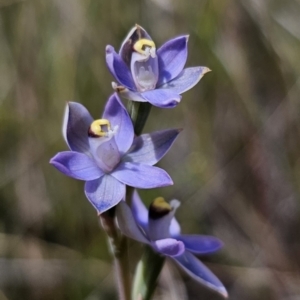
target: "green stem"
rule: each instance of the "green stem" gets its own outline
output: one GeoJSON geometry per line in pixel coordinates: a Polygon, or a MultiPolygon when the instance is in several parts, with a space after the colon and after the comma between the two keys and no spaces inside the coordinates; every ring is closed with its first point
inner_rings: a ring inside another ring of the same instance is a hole
{"type": "Polygon", "coordinates": [[[151,110],[152,105],[150,103],[146,102],[145,102],[128,101],[127,109],[128,111],[134,126],[134,131],[136,135],[140,135],[141,134],[148,117],[151,110]]]}
{"type": "Polygon", "coordinates": [[[161,271],[165,259],[163,256],[159,255],[152,250],[149,246],[145,246],[145,249],[142,257],[137,266],[135,273],[133,287],[132,296],[132,300],[150,300],[153,294],[156,287],[157,279],[161,271]]]}
{"type": "Polygon", "coordinates": [[[131,281],[128,262],[129,262],[128,255],[127,238],[124,236],[120,236],[117,229],[114,218],[114,209],[112,209],[100,215],[100,219],[103,227],[108,236],[109,244],[114,257],[114,261],[116,274],[118,284],[119,300],[130,300],[131,296],[131,291],[130,289],[131,285],[131,281]]]}
{"type": "MultiPolygon", "coordinates": [[[[141,259],[138,264],[135,272],[133,288],[132,293],[132,300],[150,300],[154,292],[156,285],[157,279],[161,271],[164,262],[164,258],[153,251],[151,247],[145,245],[145,249],[141,259]]],[[[141,134],[151,110],[152,105],[147,102],[142,102],[128,101],[127,109],[128,111],[134,126],[134,131],[137,136],[141,134]]],[[[127,187],[127,192],[126,199],[128,204],[130,205],[130,202],[133,191],[133,187],[127,187]]]]}
{"type": "Polygon", "coordinates": [[[122,300],[130,300],[131,296],[131,284],[129,267],[128,263],[129,261],[128,254],[128,250],[127,239],[124,235],[120,239],[119,243],[118,248],[114,255],[114,262],[117,276],[119,295],[119,299],[122,300]]]}
{"type": "MultiPolygon", "coordinates": [[[[110,210],[100,215],[100,219],[103,227],[108,236],[110,247],[114,257],[114,261],[118,285],[119,297],[120,300],[130,300],[131,296],[131,282],[130,278],[128,252],[127,238],[119,234],[115,222],[114,213],[114,209],[110,209],[110,210]]],[[[134,126],[134,131],[136,135],[140,135],[143,129],[149,115],[152,105],[147,102],[143,103],[132,101],[128,101],[128,111],[134,126]]],[[[133,191],[133,187],[127,187],[126,200],[130,202],[133,191]]]]}

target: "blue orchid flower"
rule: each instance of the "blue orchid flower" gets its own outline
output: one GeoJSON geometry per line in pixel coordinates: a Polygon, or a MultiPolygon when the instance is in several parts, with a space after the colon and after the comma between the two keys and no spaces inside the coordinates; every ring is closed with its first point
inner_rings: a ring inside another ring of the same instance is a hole
{"type": "Polygon", "coordinates": [[[66,175],[77,179],[86,181],[85,186],[85,195],[100,214],[113,207],[125,197],[125,185],[140,188],[152,188],[173,185],[172,178],[163,170],[153,166],[166,154],[180,131],[175,129],[160,131],[135,137],[132,122],[125,108],[121,102],[117,94],[113,94],[107,102],[102,118],[94,121],[85,107],[78,103],[72,102],[68,103],[65,115],[63,130],[64,137],[71,151],[60,152],[51,159],[50,163],[60,171],[66,175]]]}
{"type": "Polygon", "coordinates": [[[181,94],[190,89],[198,83],[205,73],[211,71],[206,67],[198,67],[184,68],[187,58],[188,51],[187,48],[188,36],[180,36],[170,40],[163,44],[156,52],[156,46],[147,32],[141,26],[137,25],[130,30],[120,49],[119,54],[115,52],[114,48],[109,45],[106,48],[106,62],[110,71],[118,83],[113,82],[112,85],[115,91],[119,92],[121,96],[134,101],[145,102],[150,102],[152,105],[163,108],[169,108],[174,107],[181,101],[181,94]]]}
{"type": "Polygon", "coordinates": [[[183,270],[191,277],[200,283],[226,297],[228,296],[226,289],[217,277],[199,260],[192,254],[209,254],[217,251],[224,245],[221,241],[215,237],[202,235],[187,235],[181,234],[180,225],[174,217],[175,212],[181,203],[177,200],[173,200],[168,204],[162,197],[156,198],[150,206],[149,211],[145,207],[138,194],[135,189],[132,197],[131,208],[123,201],[118,204],[116,208],[116,215],[121,232],[125,235],[135,240],[151,246],[157,252],[172,259],[183,270]]]}

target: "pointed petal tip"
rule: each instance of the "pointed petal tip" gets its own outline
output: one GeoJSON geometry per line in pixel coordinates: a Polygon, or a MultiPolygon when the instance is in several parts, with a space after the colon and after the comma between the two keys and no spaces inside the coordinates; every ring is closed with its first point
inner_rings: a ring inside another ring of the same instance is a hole
{"type": "Polygon", "coordinates": [[[109,54],[113,52],[114,51],[114,47],[110,45],[107,45],[105,49],[106,53],[109,54]]]}
{"type": "Polygon", "coordinates": [[[50,164],[63,173],[63,170],[61,169],[63,169],[61,164],[56,161],[54,156],[49,162],[50,164]]]}
{"type": "Polygon", "coordinates": [[[175,133],[174,132],[175,135],[175,137],[176,139],[179,134],[180,133],[183,131],[183,128],[175,128],[177,129],[173,129],[175,133]]]}
{"type": "Polygon", "coordinates": [[[203,75],[207,73],[213,71],[207,67],[204,67],[203,71],[203,75]]]}
{"type": "Polygon", "coordinates": [[[183,128],[175,128],[170,130],[172,130],[176,133],[173,134],[176,134],[176,137],[182,130],[183,132],[183,128]]]}
{"type": "Polygon", "coordinates": [[[56,164],[58,164],[56,160],[59,155],[59,153],[56,154],[56,155],[52,157],[49,161],[49,165],[50,164],[55,167],[58,165],[56,164]]]}
{"type": "Polygon", "coordinates": [[[226,299],[229,297],[228,293],[225,287],[223,286],[216,286],[209,284],[206,286],[209,287],[214,291],[221,295],[222,296],[226,299]]]}
{"type": "Polygon", "coordinates": [[[100,204],[95,202],[96,201],[92,201],[88,196],[86,192],[85,193],[85,194],[87,198],[92,205],[95,210],[96,208],[96,212],[98,217],[102,215],[104,213],[109,211],[110,210],[115,208],[117,204],[123,200],[124,199],[119,200],[117,203],[106,206],[101,205],[101,202],[100,204]]]}
{"type": "Polygon", "coordinates": [[[168,177],[166,181],[158,186],[156,187],[165,187],[174,185],[174,183],[172,179],[169,174],[165,171],[163,170],[167,176],[168,177]]]}
{"type": "Polygon", "coordinates": [[[174,40],[177,39],[185,39],[186,41],[186,43],[188,43],[190,36],[189,34],[184,34],[179,36],[178,36],[174,38],[174,40]]]}
{"type": "Polygon", "coordinates": [[[223,297],[227,299],[229,295],[228,294],[227,290],[223,287],[220,288],[216,291],[221,294],[223,297]]]}
{"type": "Polygon", "coordinates": [[[59,152],[57,153],[50,159],[49,163],[54,166],[57,167],[55,166],[60,165],[57,161],[58,156],[59,158],[60,152],[59,152]]]}
{"type": "Polygon", "coordinates": [[[114,206],[106,208],[102,210],[99,210],[99,209],[96,205],[92,203],[93,207],[96,209],[97,215],[98,217],[105,212],[112,208],[114,206]]]}
{"type": "Polygon", "coordinates": [[[115,206],[115,205],[108,206],[104,208],[100,205],[94,202],[93,202],[87,197],[90,202],[92,205],[96,210],[97,215],[98,217],[102,214],[106,212],[115,206]]]}
{"type": "Polygon", "coordinates": [[[176,128],[175,130],[174,128],[175,134],[176,132],[175,138],[177,138],[177,137],[183,130],[183,128],[176,128]]]}
{"type": "Polygon", "coordinates": [[[68,110],[64,113],[68,113],[68,111],[72,106],[76,106],[76,105],[80,104],[80,103],[73,101],[67,101],[66,104],[66,110],[68,110]]]}

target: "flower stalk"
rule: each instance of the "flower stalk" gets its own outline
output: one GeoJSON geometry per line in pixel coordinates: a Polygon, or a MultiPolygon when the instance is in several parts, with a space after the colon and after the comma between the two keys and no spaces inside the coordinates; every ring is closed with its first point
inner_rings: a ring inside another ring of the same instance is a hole
{"type": "Polygon", "coordinates": [[[131,281],[128,261],[129,263],[128,255],[127,238],[124,236],[119,234],[115,223],[114,214],[114,208],[100,215],[99,215],[102,226],[106,233],[108,237],[108,242],[114,258],[115,272],[117,280],[118,286],[119,300],[131,300],[131,281]]]}
{"type": "Polygon", "coordinates": [[[165,258],[163,256],[159,255],[153,251],[151,247],[145,245],[143,255],[137,266],[133,282],[132,296],[132,300],[139,300],[141,299],[146,300],[150,300],[154,292],[156,287],[157,279],[162,269],[164,262],[165,258]]]}
{"type": "Polygon", "coordinates": [[[134,127],[134,131],[137,136],[141,134],[146,122],[151,110],[152,106],[149,102],[144,102],[128,101],[127,109],[133,123],[134,127]]]}
{"type": "Polygon", "coordinates": [[[128,242],[127,237],[123,236],[119,238],[118,245],[114,254],[114,261],[117,278],[118,285],[119,295],[120,300],[130,300],[131,298],[131,281],[129,269],[128,245],[128,242]]]}
{"type": "MultiPolygon", "coordinates": [[[[140,260],[137,265],[134,276],[131,297],[132,300],[150,300],[154,292],[156,287],[157,279],[162,269],[164,262],[165,258],[159,255],[152,250],[151,247],[145,246],[143,254],[140,260]]],[[[138,102],[129,100],[127,106],[127,110],[129,114],[133,124],[134,128],[134,132],[137,136],[141,134],[145,125],[151,110],[152,106],[149,102],[138,102]]],[[[126,202],[131,205],[132,196],[134,189],[131,187],[127,187],[127,193],[126,202]]]]}

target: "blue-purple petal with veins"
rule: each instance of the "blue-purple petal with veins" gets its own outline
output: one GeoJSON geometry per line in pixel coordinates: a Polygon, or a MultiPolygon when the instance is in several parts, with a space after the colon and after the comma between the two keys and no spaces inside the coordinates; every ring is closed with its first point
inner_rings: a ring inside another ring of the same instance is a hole
{"type": "Polygon", "coordinates": [[[140,198],[140,197],[136,189],[134,189],[131,202],[131,210],[134,217],[134,218],[138,224],[138,225],[142,227],[144,231],[148,234],[148,211],[146,207],[140,198]]]}
{"type": "Polygon", "coordinates": [[[173,184],[173,182],[169,175],[162,169],[155,167],[137,163],[127,162],[121,162],[117,167],[111,174],[114,177],[121,182],[127,185],[143,189],[161,187],[167,186],[173,184]]]}
{"type": "Polygon", "coordinates": [[[169,81],[178,76],[183,69],[186,62],[188,53],[187,44],[188,40],[188,36],[179,36],[164,43],[157,51],[158,60],[159,68],[159,78],[157,84],[159,86],[169,81]]]}
{"type": "Polygon", "coordinates": [[[63,135],[69,147],[73,151],[89,153],[89,145],[88,138],[87,134],[89,127],[93,121],[93,119],[90,114],[84,106],[79,103],[73,102],[68,102],[65,110],[63,126],[63,135]]]}
{"type": "Polygon", "coordinates": [[[131,90],[136,90],[136,88],[133,80],[132,75],[129,69],[125,63],[122,59],[119,54],[117,54],[112,46],[108,45],[107,47],[106,45],[106,61],[108,68],[113,76],[115,77],[122,86],[126,87],[131,90]]]}
{"type": "Polygon", "coordinates": [[[132,146],[127,154],[123,157],[122,161],[130,161],[139,163],[143,163],[149,165],[153,165],[157,163],[168,151],[177,137],[181,130],[179,129],[169,129],[171,130],[166,130],[154,132],[149,134],[144,134],[134,139],[132,146]]]}
{"type": "Polygon", "coordinates": [[[190,276],[200,283],[214,290],[222,295],[226,298],[228,297],[227,292],[223,285],[217,277],[199,260],[195,256],[186,250],[181,256],[174,257],[173,260],[190,276]]]}
{"type": "Polygon", "coordinates": [[[181,94],[189,90],[195,86],[206,73],[210,71],[211,70],[206,67],[190,67],[192,68],[187,68],[183,70],[182,71],[177,77],[159,87],[161,89],[169,89],[179,94],[181,94]]]}
{"type": "Polygon", "coordinates": [[[70,151],[61,152],[56,154],[50,161],[51,164],[64,174],[73,178],[87,181],[96,179],[100,177],[104,174],[101,170],[96,164],[94,160],[85,154],[77,152],[70,151]]]}
{"type": "Polygon", "coordinates": [[[132,217],[132,213],[128,205],[123,201],[121,201],[116,207],[116,215],[119,227],[122,233],[127,236],[133,239],[141,242],[146,244],[150,244],[150,242],[142,232],[135,221],[136,220],[132,217]]]}
{"type": "Polygon", "coordinates": [[[118,126],[116,133],[114,136],[119,151],[121,155],[128,151],[132,144],[134,136],[133,124],[127,111],[121,102],[117,94],[113,94],[109,99],[105,107],[103,115],[103,119],[108,119],[113,127],[118,126]]]}
{"type": "Polygon", "coordinates": [[[100,178],[92,181],[87,181],[85,184],[85,193],[88,199],[91,203],[97,210],[99,213],[103,213],[114,206],[122,200],[125,196],[125,185],[113,177],[109,175],[105,175],[100,178]]]}
{"type": "Polygon", "coordinates": [[[216,238],[212,236],[204,235],[188,235],[182,234],[184,235],[175,236],[171,236],[177,239],[182,241],[184,244],[186,249],[193,253],[198,254],[208,254],[213,253],[220,250],[223,246],[223,242],[216,238]]]}
{"type": "Polygon", "coordinates": [[[151,90],[141,93],[142,97],[144,98],[153,105],[159,107],[168,108],[172,108],[178,105],[178,104],[181,100],[182,97],[177,93],[171,90],[167,89],[153,89],[155,90],[151,90]]]}

